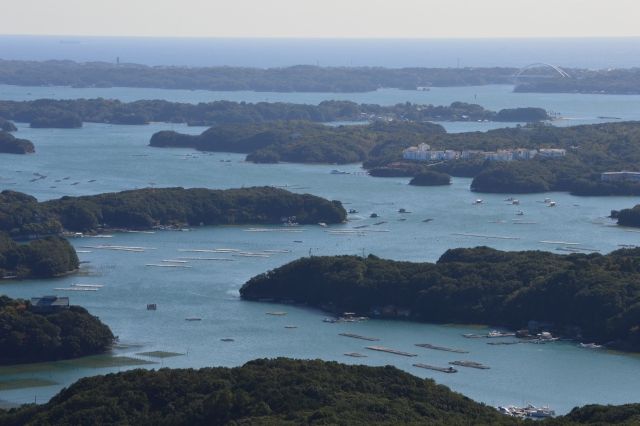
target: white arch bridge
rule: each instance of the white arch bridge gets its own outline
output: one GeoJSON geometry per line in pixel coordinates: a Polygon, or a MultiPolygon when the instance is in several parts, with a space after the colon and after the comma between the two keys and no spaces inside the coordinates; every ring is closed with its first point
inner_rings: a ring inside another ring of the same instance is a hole
{"type": "Polygon", "coordinates": [[[546,78],[571,78],[571,75],[558,66],[552,64],[541,62],[535,62],[527,65],[519,69],[513,76],[514,80],[523,79],[546,78]],[[538,69],[547,69],[552,72],[548,74],[528,74],[529,71],[538,69]]]}

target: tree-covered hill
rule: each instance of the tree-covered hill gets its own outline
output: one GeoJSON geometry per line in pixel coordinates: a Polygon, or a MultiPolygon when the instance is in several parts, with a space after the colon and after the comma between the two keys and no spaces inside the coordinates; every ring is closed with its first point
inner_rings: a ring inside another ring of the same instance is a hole
{"type": "Polygon", "coordinates": [[[73,358],[101,353],[108,349],[113,341],[114,337],[110,329],[97,318],[89,314],[84,308],[77,306],[71,306],[66,309],[59,309],[48,312],[36,311],[29,301],[0,296],[0,360],[0,364],[9,364],[48,361],[73,358]]]}
{"type": "Polygon", "coordinates": [[[429,322],[503,325],[515,329],[526,328],[530,320],[549,324],[550,330],[563,335],[636,351],[640,351],[640,249],[617,250],[607,255],[593,254],[560,255],[539,251],[505,252],[483,247],[471,249],[453,249],[446,251],[436,263],[416,263],[387,260],[375,257],[337,256],[302,258],[251,279],[239,290],[242,298],[250,300],[266,299],[301,303],[338,312],[351,311],[364,315],[378,315],[429,322]]]}
{"type": "Polygon", "coordinates": [[[640,227],[640,205],[637,205],[632,208],[624,209],[617,211],[612,211],[612,217],[616,218],[618,225],[624,226],[635,227],[640,227]]]}
{"type": "Polygon", "coordinates": [[[429,379],[421,379],[390,366],[376,367],[349,365],[317,360],[307,361],[280,358],[271,360],[262,359],[251,361],[241,367],[225,368],[137,370],[82,379],[60,392],[44,405],[27,405],[20,408],[0,412],[0,422],[3,426],[100,424],[173,425],[393,425],[546,425],[553,426],[586,425],[632,425],[640,419],[640,404],[613,406],[590,405],[572,410],[568,415],[540,422],[527,422],[500,414],[495,409],[473,401],[429,379]]]}
{"type": "Polygon", "coordinates": [[[8,131],[0,130],[0,153],[21,154],[26,154],[35,152],[35,148],[32,142],[28,140],[16,138],[10,133],[8,131]]]}
{"type": "Polygon", "coordinates": [[[7,190],[0,193],[0,231],[4,231],[15,237],[57,234],[63,230],[79,232],[94,232],[104,228],[147,229],[162,225],[190,226],[236,224],[281,224],[284,218],[294,218],[299,224],[339,223],[345,220],[346,212],[340,202],[327,200],[308,194],[297,194],[271,187],[253,187],[249,188],[223,190],[170,188],[151,188],[77,197],[66,196],[59,199],[39,203],[34,197],[7,190]]]}
{"type": "Polygon", "coordinates": [[[79,266],[79,261],[74,248],[67,240],[53,236],[34,240],[23,244],[15,242],[5,233],[0,231],[0,279],[5,277],[26,278],[49,278],[59,276],[77,270],[79,266]]]}

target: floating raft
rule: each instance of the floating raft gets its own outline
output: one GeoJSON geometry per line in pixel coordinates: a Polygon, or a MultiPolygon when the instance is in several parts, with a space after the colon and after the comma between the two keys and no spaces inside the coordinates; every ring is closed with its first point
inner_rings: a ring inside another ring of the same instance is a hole
{"type": "Polygon", "coordinates": [[[343,355],[357,358],[359,358],[367,357],[367,355],[362,354],[355,352],[348,352],[343,355]]]}
{"type": "Polygon", "coordinates": [[[287,312],[279,311],[274,311],[270,312],[266,312],[267,315],[278,316],[283,316],[287,315],[287,312]]]}
{"type": "Polygon", "coordinates": [[[61,291],[97,291],[100,289],[93,287],[56,287],[58,288],[54,288],[54,290],[61,291]]]}
{"type": "Polygon", "coordinates": [[[465,367],[480,369],[490,369],[490,367],[480,363],[472,361],[452,361],[448,364],[455,365],[465,367]]]}
{"type": "Polygon", "coordinates": [[[364,336],[356,334],[350,333],[339,333],[340,336],[349,337],[351,338],[364,340],[369,341],[378,341],[381,339],[370,337],[364,336]]]}
{"type": "Polygon", "coordinates": [[[400,351],[393,349],[380,346],[367,346],[366,349],[383,352],[404,356],[411,357],[416,357],[417,355],[418,354],[407,353],[409,352],[400,351]]]}
{"type": "Polygon", "coordinates": [[[514,240],[518,240],[521,238],[519,237],[506,236],[488,235],[483,234],[463,233],[453,233],[450,235],[459,236],[473,237],[482,238],[493,239],[514,240]]]}
{"type": "Polygon", "coordinates": [[[177,264],[157,264],[149,263],[151,264],[146,264],[145,266],[150,267],[154,267],[173,268],[191,268],[193,267],[189,265],[177,264]]]}
{"type": "Polygon", "coordinates": [[[425,364],[419,363],[413,364],[413,366],[420,368],[427,369],[447,373],[456,373],[458,370],[452,367],[441,367],[425,364]]]}
{"type": "Polygon", "coordinates": [[[461,349],[451,348],[440,346],[433,345],[426,343],[422,343],[424,344],[416,344],[415,346],[421,347],[423,348],[437,350],[450,352],[459,353],[469,353],[469,351],[466,351],[461,349]]]}

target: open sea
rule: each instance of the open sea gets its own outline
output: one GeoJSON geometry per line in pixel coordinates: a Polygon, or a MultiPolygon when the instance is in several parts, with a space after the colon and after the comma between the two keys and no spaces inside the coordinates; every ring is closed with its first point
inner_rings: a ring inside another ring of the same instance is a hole
{"type": "MultiPolygon", "coordinates": [[[[464,339],[463,333],[488,331],[487,326],[439,325],[380,320],[349,324],[327,324],[321,311],[299,307],[240,301],[238,289],[251,277],[305,255],[371,254],[399,260],[434,261],[448,248],[486,245],[505,250],[537,249],[563,253],[566,247],[606,253],[626,245],[640,245],[640,232],[615,226],[608,217],[610,210],[634,206],[639,197],[577,197],[562,193],[518,195],[519,207],[506,203],[507,194],[477,194],[469,191],[470,179],[455,178],[449,187],[411,187],[404,178],[374,178],[363,174],[359,164],[345,166],[288,164],[258,165],[245,162],[243,155],[148,147],[152,133],[166,129],[197,134],[205,129],[161,122],[139,127],[86,123],[82,129],[32,129],[20,122],[16,135],[34,141],[37,152],[29,156],[0,155],[0,188],[22,191],[44,199],[154,186],[227,188],[268,184],[343,201],[346,208],[359,211],[345,224],[328,227],[301,226],[284,233],[273,227],[232,226],[195,228],[185,232],[119,233],[107,238],[78,238],[72,240],[83,262],[80,274],[53,280],[31,280],[0,283],[0,292],[15,298],[57,293],[74,283],[102,285],[99,291],[69,293],[72,303],[83,305],[109,325],[123,344],[109,355],[77,360],[0,368],[0,403],[43,402],[81,377],[123,370],[142,360],[149,368],[170,367],[236,366],[254,358],[281,356],[396,366],[418,376],[432,378],[476,400],[492,405],[533,403],[551,405],[559,414],[586,403],[620,403],[640,401],[640,388],[637,384],[640,355],[585,349],[572,342],[491,346],[486,339],[464,339]],[[208,250],[218,248],[268,253],[266,257],[240,257],[228,252],[214,255],[227,260],[188,260],[187,268],[161,268],[148,265],[179,257],[203,256],[187,250],[208,250]],[[413,368],[415,362],[444,365],[455,359],[469,359],[490,365],[490,370],[459,369],[457,375],[413,368]],[[414,359],[365,350],[366,342],[338,336],[341,331],[381,338],[380,345],[418,354],[414,359]],[[470,353],[461,355],[415,347],[416,342],[467,349],[470,353]],[[95,248],[101,244],[145,247],[140,253],[95,248]],[[176,352],[180,356],[160,358],[142,354],[152,351],[176,352]],[[329,232],[363,225],[362,232],[340,235],[329,232]],[[343,355],[347,352],[363,352],[369,357],[354,359],[343,355]],[[550,209],[543,201],[547,196],[558,204],[550,209]],[[147,303],[157,303],[158,311],[146,311],[147,303]],[[272,311],[287,311],[285,316],[266,315],[272,311]],[[329,174],[336,167],[351,174],[329,174]],[[483,198],[484,204],[473,205],[475,198],[483,198]],[[34,181],[35,172],[47,177],[34,181]],[[199,317],[202,321],[185,321],[189,317],[199,317]],[[399,215],[400,207],[412,213],[399,215]]],[[[563,114],[557,125],[600,123],[602,116],[640,120],[640,96],[545,94],[515,94],[509,86],[439,88],[426,92],[387,90],[356,94],[217,92],[149,89],[87,89],[0,86],[0,99],[72,98],[165,99],[191,103],[221,99],[255,102],[264,100],[317,103],[325,99],[349,99],[359,102],[390,104],[402,102],[445,104],[455,101],[476,102],[492,110],[513,106],[540,106],[563,114]]],[[[139,46],[159,41],[86,39],[70,40],[46,39],[44,45],[29,38],[0,37],[3,58],[45,59],[48,55],[79,60],[105,60],[116,55],[141,63],[280,66],[312,60],[291,41],[280,57],[235,55],[229,46],[210,56],[173,48],[171,55],[139,46]]],[[[389,47],[374,63],[373,41],[337,51],[362,51],[352,59],[328,51],[329,42],[320,41],[323,65],[375,64],[389,66],[445,66],[456,57],[439,54],[405,57],[389,47]]],[[[603,55],[565,56],[564,66],[633,66],[635,44],[623,42],[603,55]]],[[[464,65],[507,65],[556,59],[535,57],[535,50],[485,58],[469,46],[463,46],[464,65]]],[[[442,123],[450,131],[487,130],[501,123],[442,123]]],[[[418,41],[410,41],[405,48],[421,52],[418,41]]],[[[439,41],[443,53],[448,42],[457,47],[458,41],[439,41]]],[[[588,43],[574,41],[585,50],[588,43]]],[[[486,41],[485,46],[495,46],[496,41],[486,41]]]]}

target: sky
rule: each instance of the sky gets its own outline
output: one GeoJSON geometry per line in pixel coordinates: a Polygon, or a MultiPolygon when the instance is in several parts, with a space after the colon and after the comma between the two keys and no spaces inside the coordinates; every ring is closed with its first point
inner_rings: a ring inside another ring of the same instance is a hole
{"type": "Polygon", "coordinates": [[[613,37],[640,36],[640,1],[636,0],[178,0],[1,0],[7,3],[0,34],[11,35],[27,34],[40,35],[129,36],[198,37],[392,38],[479,38],[502,37],[613,37]]]}

